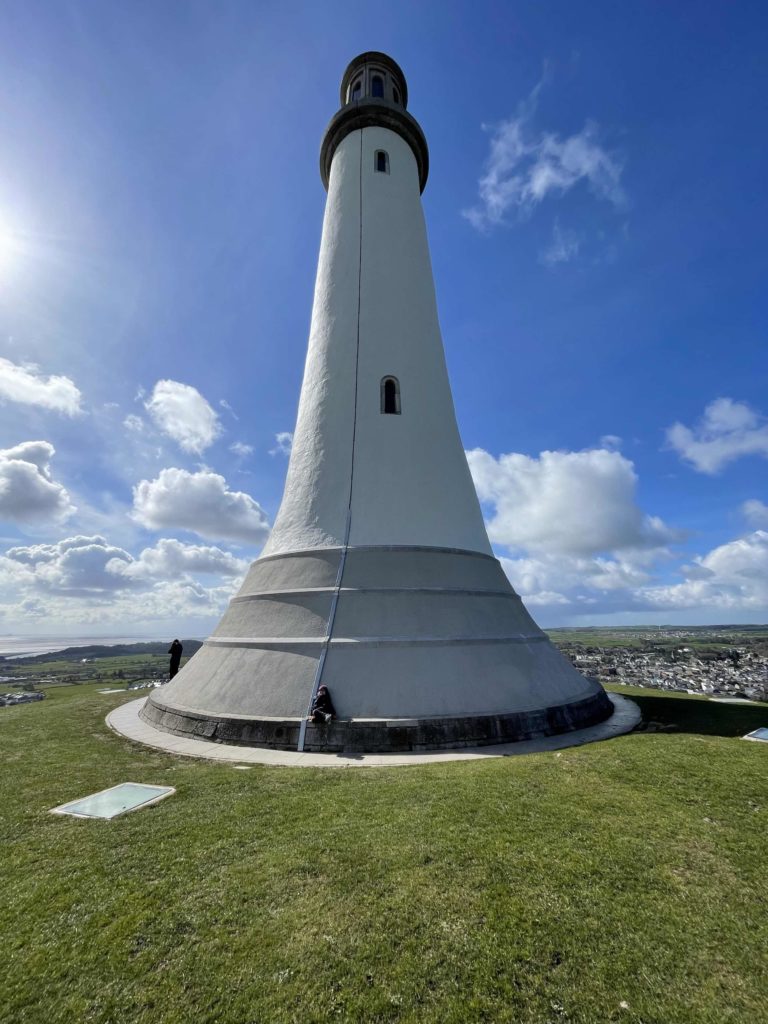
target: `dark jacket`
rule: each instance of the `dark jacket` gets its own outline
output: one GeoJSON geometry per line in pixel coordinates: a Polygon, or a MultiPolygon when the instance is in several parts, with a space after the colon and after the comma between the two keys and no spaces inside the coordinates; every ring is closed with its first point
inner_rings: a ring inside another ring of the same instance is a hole
{"type": "Polygon", "coordinates": [[[319,712],[335,716],[335,709],[329,693],[326,689],[324,692],[319,692],[314,699],[312,707],[312,713],[319,712]]]}

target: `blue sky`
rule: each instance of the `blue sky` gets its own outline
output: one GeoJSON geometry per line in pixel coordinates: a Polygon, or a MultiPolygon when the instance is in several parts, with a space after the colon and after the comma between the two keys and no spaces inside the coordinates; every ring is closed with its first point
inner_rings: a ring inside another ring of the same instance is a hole
{"type": "Polygon", "coordinates": [[[365,49],[384,49],[401,64],[409,81],[409,108],[428,135],[432,167],[424,198],[444,340],[460,426],[495,548],[540,624],[761,622],[768,620],[768,360],[766,344],[767,22],[763,4],[558,2],[404,4],[289,3],[5,2],[0,17],[0,632],[204,634],[211,629],[250,559],[257,555],[280,501],[302,375],[325,194],[318,173],[319,139],[337,106],[339,78],[350,57],[365,49]]]}

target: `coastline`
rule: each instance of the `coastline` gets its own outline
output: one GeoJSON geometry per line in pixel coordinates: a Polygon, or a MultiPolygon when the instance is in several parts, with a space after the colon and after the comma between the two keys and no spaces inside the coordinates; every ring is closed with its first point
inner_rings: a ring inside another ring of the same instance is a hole
{"type": "Polygon", "coordinates": [[[76,647],[105,646],[114,646],[143,643],[170,643],[173,637],[140,635],[130,636],[123,636],[112,634],[90,636],[76,635],[71,636],[7,634],[0,636],[0,658],[13,659],[50,654],[76,647]]]}

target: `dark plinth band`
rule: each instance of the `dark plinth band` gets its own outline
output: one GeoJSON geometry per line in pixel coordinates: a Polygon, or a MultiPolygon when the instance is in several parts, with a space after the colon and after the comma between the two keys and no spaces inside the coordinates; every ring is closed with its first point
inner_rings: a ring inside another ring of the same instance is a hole
{"type": "Polygon", "coordinates": [[[362,100],[350,103],[341,108],[329,123],[322,142],[320,154],[320,172],[324,187],[328,190],[331,164],[336,149],[346,136],[358,129],[377,126],[389,129],[401,136],[409,145],[413,151],[416,159],[419,177],[420,191],[424,191],[429,171],[429,155],[426,139],[417,121],[402,108],[385,99],[367,97],[362,100]]]}
{"type": "MultiPolygon", "coordinates": [[[[337,720],[327,725],[308,724],[303,750],[323,753],[398,752],[470,747],[522,741],[561,734],[599,724],[609,718],[613,712],[613,705],[603,690],[588,698],[568,704],[509,714],[398,720],[337,720]]],[[[297,749],[300,726],[299,719],[264,719],[218,716],[166,707],[154,694],[140,712],[140,717],[148,724],[175,735],[221,743],[289,750],[297,749]]]]}

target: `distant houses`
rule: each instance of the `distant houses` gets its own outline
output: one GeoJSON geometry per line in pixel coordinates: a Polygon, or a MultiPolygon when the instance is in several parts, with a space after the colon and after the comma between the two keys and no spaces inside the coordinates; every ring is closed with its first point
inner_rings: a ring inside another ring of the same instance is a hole
{"type": "Polygon", "coordinates": [[[45,699],[45,694],[40,692],[11,692],[0,694],[0,707],[11,706],[39,701],[45,699]]]}
{"type": "MultiPolygon", "coordinates": [[[[663,648],[652,642],[645,647],[588,646],[566,641],[559,644],[561,650],[583,674],[594,677],[604,684],[613,683],[706,695],[720,695],[768,701],[768,659],[763,650],[748,646],[699,651],[687,646],[663,648]]],[[[557,643],[557,634],[552,637],[557,643]]]]}

